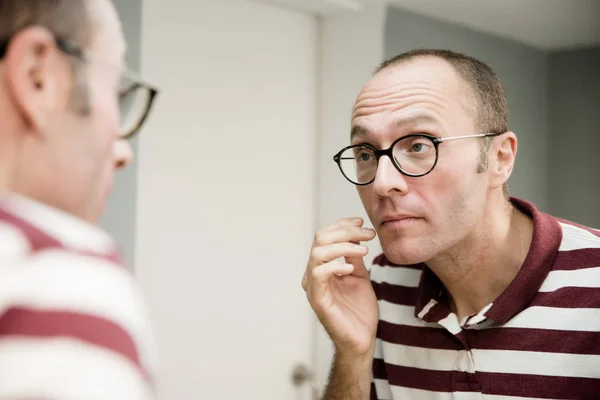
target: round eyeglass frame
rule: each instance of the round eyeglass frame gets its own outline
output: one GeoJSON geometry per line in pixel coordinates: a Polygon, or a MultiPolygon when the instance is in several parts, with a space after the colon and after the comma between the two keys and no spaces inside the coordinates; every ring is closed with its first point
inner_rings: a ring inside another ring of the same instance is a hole
{"type": "Polygon", "coordinates": [[[388,156],[397,170],[402,174],[409,177],[421,177],[427,175],[434,169],[437,164],[439,156],[439,144],[448,141],[474,138],[495,137],[505,133],[501,133],[484,133],[462,136],[447,137],[441,138],[433,135],[422,133],[406,135],[397,139],[386,149],[379,150],[368,144],[362,144],[346,146],[333,156],[333,160],[338,166],[343,176],[350,182],[358,186],[364,186],[372,183],[376,177],[376,173],[369,182],[362,183],[358,183],[350,179],[344,172],[341,162],[342,160],[341,155],[347,150],[355,148],[365,148],[370,150],[374,153],[378,167],[380,157],[384,155],[388,156]],[[435,149],[435,160],[431,167],[427,172],[419,174],[413,174],[406,171],[400,166],[393,155],[393,149],[397,143],[410,138],[420,137],[430,139],[435,149]]]}

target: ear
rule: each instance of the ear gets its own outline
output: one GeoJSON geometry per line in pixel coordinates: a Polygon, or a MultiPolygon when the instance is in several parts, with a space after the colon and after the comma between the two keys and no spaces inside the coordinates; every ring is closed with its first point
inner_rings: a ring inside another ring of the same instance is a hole
{"type": "Polygon", "coordinates": [[[491,149],[489,171],[491,175],[490,188],[497,188],[502,186],[509,178],[513,170],[517,152],[518,143],[516,135],[510,131],[503,134],[497,138],[497,142],[491,149]]]}
{"type": "Polygon", "coordinates": [[[54,37],[47,29],[39,27],[30,27],[18,33],[12,39],[5,58],[5,76],[8,93],[13,99],[15,106],[29,130],[36,132],[44,132],[46,125],[60,103],[59,95],[61,95],[59,88],[63,87],[63,92],[67,92],[69,83],[69,65],[65,57],[56,46],[54,37]]]}

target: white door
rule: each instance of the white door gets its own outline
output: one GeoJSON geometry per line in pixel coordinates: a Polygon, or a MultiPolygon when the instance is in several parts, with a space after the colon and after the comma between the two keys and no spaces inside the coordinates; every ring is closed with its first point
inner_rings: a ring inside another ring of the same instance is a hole
{"type": "Polygon", "coordinates": [[[156,107],[139,140],[136,269],[147,297],[161,353],[160,399],[310,400],[309,390],[296,390],[289,376],[295,363],[310,363],[314,318],[300,285],[315,227],[316,94],[317,68],[315,18],[273,6],[238,0],[145,0],[143,4],[141,69],[144,77],[162,87],[156,107]]]}

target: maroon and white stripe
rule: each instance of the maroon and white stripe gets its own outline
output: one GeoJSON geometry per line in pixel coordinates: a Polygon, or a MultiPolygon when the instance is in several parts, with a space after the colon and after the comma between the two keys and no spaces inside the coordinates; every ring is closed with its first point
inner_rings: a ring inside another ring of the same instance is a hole
{"type": "Polygon", "coordinates": [[[114,244],[106,234],[94,227],[58,211],[26,199],[12,197],[0,199],[0,398],[31,399],[66,399],[70,398],[131,400],[146,400],[154,398],[154,379],[157,363],[157,354],[141,291],[128,271],[121,263],[114,244]]]}
{"type": "Polygon", "coordinates": [[[439,298],[425,299],[423,293],[435,293],[431,288],[423,289],[423,266],[401,266],[392,264],[383,256],[376,258],[371,271],[372,282],[378,298],[380,314],[373,370],[371,399],[554,399],[597,398],[600,394],[600,232],[553,218],[536,210],[526,203],[516,200],[519,205],[531,213],[537,226],[527,264],[508,291],[531,294],[531,300],[502,324],[490,319],[490,315],[503,316],[515,306],[512,299],[500,297],[478,314],[459,323],[454,314],[444,310],[439,298]]]}

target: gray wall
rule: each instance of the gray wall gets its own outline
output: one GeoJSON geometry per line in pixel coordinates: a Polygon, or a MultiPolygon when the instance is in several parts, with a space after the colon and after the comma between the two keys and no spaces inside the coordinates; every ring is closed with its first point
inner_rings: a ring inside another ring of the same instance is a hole
{"type": "Polygon", "coordinates": [[[516,133],[519,140],[518,156],[513,174],[509,182],[512,195],[534,202],[539,209],[548,211],[548,168],[547,101],[547,56],[544,52],[524,45],[452,24],[414,14],[395,7],[390,7],[387,14],[384,55],[388,58],[415,48],[446,48],[465,53],[489,64],[499,76],[506,91],[510,112],[509,128],[516,133]]]}
{"type": "MultiPolygon", "coordinates": [[[[114,191],[109,200],[107,210],[99,224],[113,235],[120,247],[129,267],[132,268],[134,263],[137,189],[137,166],[135,162],[126,169],[117,173],[114,191]]],[[[114,0],[122,21],[128,47],[127,60],[128,67],[138,72],[140,65],[141,16],[142,0],[114,0]]],[[[137,138],[132,143],[134,155],[137,155],[137,138]]]]}
{"type": "Polygon", "coordinates": [[[589,226],[600,228],[600,214],[597,209],[600,202],[600,47],[586,49],[555,52],[549,57],[549,126],[550,130],[549,177],[550,211],[556,215],[589,226]]]}

